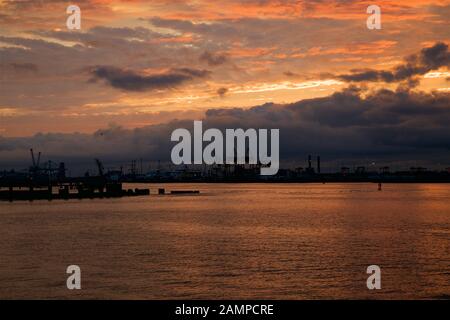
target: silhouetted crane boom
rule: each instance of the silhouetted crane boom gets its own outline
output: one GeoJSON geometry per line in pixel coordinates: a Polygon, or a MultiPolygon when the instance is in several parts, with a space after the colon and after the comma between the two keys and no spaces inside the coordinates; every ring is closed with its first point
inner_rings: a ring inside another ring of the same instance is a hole
{"type": "Polygon", "coordinates": [[[32,159],[32,163],[33,167],[36,167],[36,164],[33,150],[31,147],[30,151],[32,159]]]}
{"type": "Polygon", "coordinates": [[[98,169],[99,173],[99,176],[103,177],[104,175],[104,168],[102,163],[99,159],[95,159],[98,169]]]}

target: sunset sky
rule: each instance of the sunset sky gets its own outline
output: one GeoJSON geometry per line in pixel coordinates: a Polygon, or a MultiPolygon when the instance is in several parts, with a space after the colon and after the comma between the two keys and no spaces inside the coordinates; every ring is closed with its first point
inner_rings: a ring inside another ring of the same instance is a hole
{"type": "Polygon", "coordinates": [[[126,160],[121,153],[151,160],[167,157],[166,149],[172,128],[203,119],[218,127],[278,127],[281,131],[283,154],[286,158],[301,158],[309,152],[326,153],[333,159],[367,158],[368,162],[397,154],[391,161],[405,159],[437,163],[450,161],[450,69],[450,56],[448,48],[450,41],[450,0],[424,1],[346,1],[318,0],[305,1],[245,0],[210,1],[150,0],[8,1],[0,0],[0,164],[10,165],[31,146],[42,149],[50,157],[70,156],[84,158],[96,154],[115,161],[126,160]],[[372,4],[381,6],[382,30],[370,30],[366,27],[367,7],[372,4]],[[66,8],[70,3],[81,7],[81,30],[68,30],[66,8]]]}

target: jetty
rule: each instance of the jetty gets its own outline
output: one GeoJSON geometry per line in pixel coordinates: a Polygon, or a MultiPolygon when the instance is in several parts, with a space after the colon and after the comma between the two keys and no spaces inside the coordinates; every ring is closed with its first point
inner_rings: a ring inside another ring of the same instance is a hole
{"type": "Polygon", "coordinates": [[[0,177],[0,200],[8,201],[23,200],[52,200],[61,199],[65,200],[72,199],[116,198],[122,197],[141,196],[150,195],[150,189],[124,189],[121,182],[111,181],[103,176],[81,177],[71,178],[61,177],[57,178],[41,176],[17,176],[13,177],[0,177]]]}
{"type": "Polygon", "coordinates": [[[65,200],[72,199],[116,198],[122,197],[143,196],[150,195],[150,189],[123,189],[122,182],[112,180],[109,176],[105,175],[103,165],[100,160],[95,159],[98,170],[98,175],[94,176],[85,175],[84,177],[66,177],[65,163],[61,163],[53,169],[51,160],[44,166],[40,164],[41,153],[38,154],[37,161],[32,148],[31,151],[32,164],[27,173],[21,173],[11,172],[7,174],[0,175],[0,200],[6,201],[27,200],[52,200],[61,199],[65,200]]]}

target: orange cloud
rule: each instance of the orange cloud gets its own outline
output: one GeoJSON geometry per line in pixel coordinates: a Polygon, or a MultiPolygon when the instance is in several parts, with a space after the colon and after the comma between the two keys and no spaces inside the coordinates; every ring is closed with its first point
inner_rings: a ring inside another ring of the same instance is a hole
{"type": "MultiPolygon", "coordinates": [[[[329,48],[317,47],[313,47],[309,49],[305,52],[294,53],[289,55],[276,55],[277,58],[304,58],[310,56],[342,55],[375,55],[383,53],[385,50],[390,48],[396,45],[397,41],[383,40],[368,43],[350,44],[343,47],[329,48]]],[[[361,56],[355,59],[363,60],[361,56]]]]}
{"type": "Polygon", "coordinates": [[[268,54],[274,51],[277,48],[271,47],[273,48],[246,48],[239,45],[234,47],[227,51],[227,54],[235,58],[243,58],[256,57],[260,57],[268,54]]]}

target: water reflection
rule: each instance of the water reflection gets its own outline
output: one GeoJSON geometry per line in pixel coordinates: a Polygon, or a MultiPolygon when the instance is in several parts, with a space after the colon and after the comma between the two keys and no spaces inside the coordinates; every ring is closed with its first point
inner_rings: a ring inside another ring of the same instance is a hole
{"type": "MultiPolygon", "coordinates": [[[[201,195],[161,196],[107,200],[90,200],[61,202],[1,203],[0,266],[0,298],[145,298],[156,299],[179,298],[250,298],[283,299],[346,298],[430,298],[450,295],[450,231],[450,186],[425,184],[384,185],[381,193],[374,184],[252,184],[178,185],[164,185],[168,189],[200,189],[201,195]],[[65,289],[65,269],[70,263],[82,267],[82,291],[75,292],[65,289]],[[382,267],[382,291],[367,291],[365,268],[373,263],[382,267]]],[[[149,185],[154,193],[160,186],[149,185]]]]}

